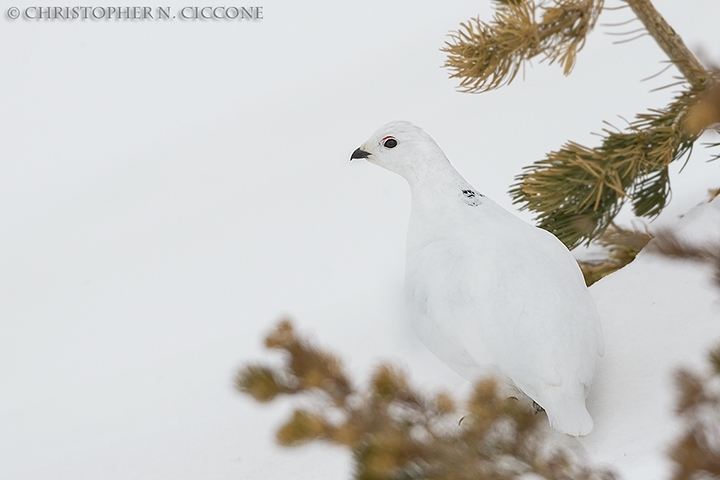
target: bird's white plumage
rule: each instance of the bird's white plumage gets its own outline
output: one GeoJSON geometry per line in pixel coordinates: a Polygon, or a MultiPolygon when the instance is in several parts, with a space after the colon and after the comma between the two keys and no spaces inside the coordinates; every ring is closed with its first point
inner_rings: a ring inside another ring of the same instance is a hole
{"type": "Polygon", "coordinates": [[[594,425],[585,405],[585,398],[603,349],[602,333],[596,308],[575,260],[565,246],[553,235],[524,222],[478,192],[455,170],[432,138],[411,123],[400,121],[383,126],[353,154],[353,158],[362,158],[400,174],[409,182],[412,196],[412,210],[408,232],[405,286],[407,307],[418,335],[428,348],[453,369],[471,381],[485,374],[501,375],[546,409],[551,426],[570,435],[587,435],[594,425]]]}

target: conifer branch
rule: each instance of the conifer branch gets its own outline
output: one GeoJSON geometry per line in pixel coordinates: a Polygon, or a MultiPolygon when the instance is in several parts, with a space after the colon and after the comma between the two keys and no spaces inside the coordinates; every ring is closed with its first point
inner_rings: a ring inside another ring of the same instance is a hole
{"type": "MultiPolygon", "coordinates": [[[[610,225],[625,203],[630,202],[636,215],[653,219],[665,208],[670,196],[669,164],[688,157],[696,140],[704,130],[720,122],[720,88],[717,75],[705,69],[654,7],[650,0],[623,0],[685,78],[680,84],[687,85],[667,107],[638,115],[625,131],[613,132],[604,129],[600,146],[592,148],[571,142],[524,170],[510,190],[513,202],[534,213],[539,226],[552,232],[570,248],[597,238],[610,225]]],[[[461,29],[451,35],[443,50],[448,54],[445,66],[451,70],[451,78],[460,78],[460,91],[475,93],[487,91],[512,82],[526,61],[539,56],[551,63],[560,62],[566,75],[572,70],[578,51],[583,47],[587,35],[594,27],[603,8],[603,0],[555,0],[551,2],[540,0],[498,0],[494,18],[488,23],[475,19],[461,25],[461,29]]]]}
{"type": "Polygon", "coordinates": [[[720,347],[716,347],[709,355],[709,361],[713,373],[703,375],[684,369],[677,371],[675,378],[678,394],[676,411],[683,424],[683,432],[670,451],[670,457],[674,463],[672,480],[685,480],[705,478],[718,478],[720,474],[720,347]]]}
{"type": "MultiPolygon", "coordinates": [[[[677,391],[676,412],[682,423],[682,433],[669,450],[669,455],[674,464],[672,480],[688,480],[706,478],[718,478],[720,474],[720,346],[716,346],[708,356],[708,362],[711,369],[710,373],[699,373],[686,369],[681,369],[676,372],[675,379],[677,391]]],[[[700,245],[689,243],[679,238],[674,232],[666,230],[660,232],[648,246],[648,251],[671,258],[684,259],[711,265],[715,268],[715,284],[720,289],[720,243],[700,245]]],[[[710,191],[711,201],[720,193],[719,189],[710,191]]]]}
{"type": "Polygon", "coordinates": [[[714,265],[715,269],[715,275],[714,280],[717,287],[720,288],[720,244],[700,246],[690,244],[679,239],[676,234],[671,231],[666,230],[659,232],[652,243],[649,244],[649,251],[673,258],[684,259],[714,265]]]}
{"type": "Polygon", "coordinates": [[[708,81],[708,72],[686,46],[681,38],[671,27],[654,7],[650,0],[625,0],[648,32],[668,57],[676,66],[690,84],[697,87],[701,86],[708,81]]]}
{"type": "MultiPolygon", "coordinates": [[[[720,73],[716,69],[713,73],[713,81],[699,96],[696,103],[690,108],[684,122],[684,128],[686,132],[693,134],[697,134],[714,127],[720,132],[720,73]]],[[[720,142],[706,144],[708,148],[715,148],[720,147],[720,142]]],[[[720,153],[714,155],[714,159],[720,158],[720,153]]]]}
{"type": "Polygon", "coordinates": [[[577,52],[583,48],[587,34],[592,30],[602,9],[604,0],[556,0],[550,7],[541,1],[538,5],[532,0],[500,1],[492,22],[486,23],[477,18],[461,24],[459,31],[450,34],[450,39],[442,50],[448,54],[445,65],[451,72],[450,77],[460,79],[459,89],[464,92],[478,93],[494,89],[513,81],[525,62],[539,56],[551,64],[557,61],[563,68],[565,75],[569,74],[575,63],[577,52]]]}
{"type": "Polygon", "coordinates": [[[402,371],[386,363],[376,368],[366,389],[359,388],[349,380],[338,359],[299,337],[290,323],[285,320],[267,337],[266,346],[284,351],[285,361],[281,367],[246,367],[237,373],[236,386],[262,403],[281,394],[305,397],[301,408],[297,409],[278,431],[276,437],[278,443],[285,446],[294,446],[313,441],[322,441],[348,448],[352,451],[355,469],[354,478],[358,480],[394,480],[405,479],[452,480],[515,479],[533,473],[549,479],[610,480],[614,478],[611,472],[591,469],[578,458],[558,445],[551,446],[545,419],[534,413],[528,404],[502,397],[494,380],[486,379],[477,383],[471,396],[464,405],[465,418],[458,426],[458,403],[448,393],[424,394],[412,386],[402,371]],[[337,399],[332,392],[343,392],[337,399]]]}
{"type": "Polygon", "coordinates": [[[627,201],[631,202],[634,214],[640,217],[654,218],[663,210],[669,200],[670,191],[669,164],[689,156],[694,143],[705,128],[720,119],[720,111],[713,102],[705,99],[718,87],[711,73],[704,68],[648,0],[626,0],[650,34],[685,76],[689,85],[668,107],[638,115],[625,132],[604,131],[600,147],[590,148],[571,142],[524,170],[509,191],[514,202],[535,213],[539,226],[552,232],[570,248],[592,241],[604,232],[627,201]]]}
{"type": "Polygon", "coordinates": [[[608,250],[608,257],[601,261],[578,261],[584,276],[587,285],[589,286],[608,275],[622,268],[633,261],[637,255],[647,244],[653,237],[647,230],[643,231],[625,229],[613,224],[598,238],[598,243],[608,250]]]}
{"type": "Polygon", "coordinates": [[[638,115],[625,132],[604,130],[601,146],[589,148],[573,142],[566,143],[560,150],[549,153],[547,157],[524,169],[510,190],[514,203],[521,203],[521,208],[535,212],[539,226],[552,232],[570,248],[599,237],[611,223],[625,202],[629,200],[636,216],[653,218],[662,211],[669,199],[670,191],[668,164],[688,156],[698,135],[688,133],[681,127],[681,119],[696,101],[703,87],[691,88],[678,95],[668,107],[638,115]]]}

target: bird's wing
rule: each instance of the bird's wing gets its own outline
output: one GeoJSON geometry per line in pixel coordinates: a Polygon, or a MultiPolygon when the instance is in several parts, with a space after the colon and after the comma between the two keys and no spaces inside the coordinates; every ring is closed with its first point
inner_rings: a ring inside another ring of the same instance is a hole
{"type": "Polygon", "coordinates": [[[451,280],[463,297],[468,298],[464,309],[456,311],[467,319],[459,324],[469,331],[460,333],[464,347],[473,356],[486,356],[487,352],[477,350],[486,348],[511,378],[540,377],[546,383],[552,385],[573,381],[590,384],[594,373],[597,354],[602,351],[602,336],[596,309],[583,280],[576,262],[564,246],[552,235],[529,225],[508,214],[509,218],[495,221],[494,228],[486,225],[468,232],[479,239],[464,237],[465,246],[460,248],[468,252],[456,277],[451,280]],[[482,335],[483,342],[477,344],[473,341],[482,335]]]}

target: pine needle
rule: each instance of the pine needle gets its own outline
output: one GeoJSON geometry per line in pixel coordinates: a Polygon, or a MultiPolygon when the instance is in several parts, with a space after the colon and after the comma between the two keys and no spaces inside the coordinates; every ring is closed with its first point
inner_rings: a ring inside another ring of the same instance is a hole
{"type": "Polygon", "coordinates": [[[583,48],[587,34],[592,30],[602,9],[604,0],[557,0],[550,6],[530,0],[499,2],[493,21],[486,23],[477,18],[462,24],[459,30],[450,34],[450,39],[442,50],[448,55],[445,65],[451,72],[450,77],[460,79],[459,91],[477,93],[494,89],[512,82],[526,62],[537,56],[551,64],[557,62],[562,66],[564,74],[569,74],[574,66],[578,51],[583,48]]]}
{"type": "Polygon", "coordinates": [[[622,268],[633,261],[637,255],[647,244],[653,237],[646,229],[645,231],[624,229],[614,224],[612,224],[597,240],[598,243],[607,249],[608,253],[607,257],[601,261],[587,262],[589,261],[578,261],[585,278],[586,284],[589,286],[601,279],[622,268]]]}
{"type": "MultiPolygon", "coordinates": [[[[277,444],[289,447],[320,441],[344,447],[352,452],[355,480],[471,480],[494,479],[508,480],[527,476],[557,479],[597,480],[614,478],[610,472],[590,468],[558,446],[548,449],[549,439],[545,419],[533,412],[529,403],[501,397],[497,383],[492,377],[477,382],[469,399],[461,403],[464,415],[462,425],[458,426],[458,403],[448,393],[426,394],[411,385],[405,372],[386,363],[376,368],[367,388],[363,389],[347,380],[348,401],[339,403],[328,397],[325,385],[337,382],[338,378],[348,379],[342,367],[325,369],[321,381],[311,385],[301,382],[306,367],[313,365],[318,358],[335,358],[327,352],[299,337],[289,322],[284,322],[267,337],[266,346],[285,352],[285,365],[272,369],[245,368],[237,378],[247,378],[259,372],[260,382],[282,378],[295,378],[299,387],[288,394],[302,398],[302,408],[297,408],[278,430],[276,436],[277,444]]],[[[241,391],[263,401],[267,396],[256,396],[240,382],[241,391]]]]}
{"type": "Polygon", "coordinates": [[[668,165],[688,155],[697,136],[686,132],[681,126],[685,113],[696,101],[703,89],[690,87],[676,96],[675,100],[667,107],[638,115],[624,132],[603,130],[601,145],[591,148],[570,142],[525,169],[510,190],[514,203],[536,214],[539,226],[552,232],[570,248],[589,242],[603,233],[627,201],[631,202],[635,215],[652,219],[660,213],[669,200],[670,192],[668,165]]]}

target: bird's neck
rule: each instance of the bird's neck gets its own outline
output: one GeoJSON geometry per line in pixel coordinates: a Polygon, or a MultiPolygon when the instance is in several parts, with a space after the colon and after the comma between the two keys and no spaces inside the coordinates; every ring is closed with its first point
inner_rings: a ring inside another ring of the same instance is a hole
{"type": "Polygon", "coordinates": [[[410,186],[413,203],[419,205],[428,203],[440,206],[446,201],[453,201],[462,190],[472,189],[472,187],[450,163],[450,162],[443,158],[443,161],[436,162],[429,168],[414,175],[405,176],[410,186]]]}

